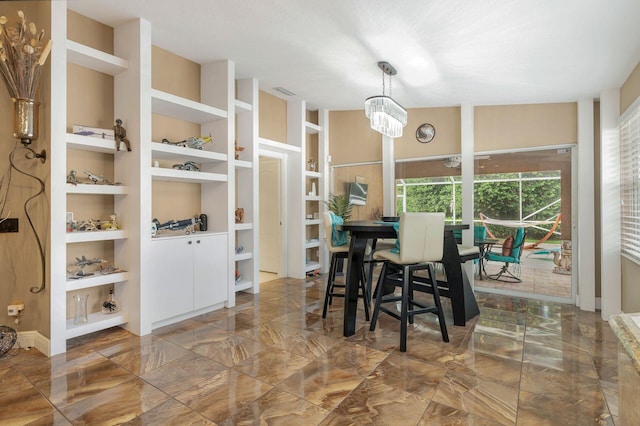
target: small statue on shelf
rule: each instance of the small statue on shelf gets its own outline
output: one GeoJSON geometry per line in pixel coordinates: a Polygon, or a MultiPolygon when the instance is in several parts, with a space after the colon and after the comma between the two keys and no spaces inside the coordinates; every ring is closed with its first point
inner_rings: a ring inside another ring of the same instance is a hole
{"type": "Polygon", "coordinates": [[[74,170],[70,170],[69,174],[67,177],[67,183],[74,184],[72,185],[77,185],[78,183],[77,172],[74,170]]]}
{"type": "Polygon", "coordinates": [[[235,223],[243,223],[244,217],[244,209],[242,208],[237,208],[235,212],[235,223]]]}
{"type": "Polygon", "coordinates": [[[313,172],[317,171],[316,170],[316,166],[317,166],[316,160],[312,158],[308,162],[309,166],[309,170],[313,172]]]}
{"type": "Polygon", "coordinates": [[[122,142],[126,145],[127,151],[131,151],[130,141],[126,138],[126,131],[124,127],[122,127],[122,120],[118,118],[115,122],[116,124],[114,127],[114,137],[116,144],[116,150],[120,152],[120,146],[122,142]]]}
{"type": "Polygon", "coordinates": [[[244,151],[245,148],[237,145],[237,141],[235,144],[235,159],[238,161],[240,152],[244,151]]]}

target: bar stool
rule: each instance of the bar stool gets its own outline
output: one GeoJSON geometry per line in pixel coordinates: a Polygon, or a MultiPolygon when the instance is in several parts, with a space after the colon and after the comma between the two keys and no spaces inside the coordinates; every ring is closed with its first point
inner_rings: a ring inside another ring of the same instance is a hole
{"type": "Polygon", "coordinates": [[[444,244],[444,213],[403,213],[400,218],[398,237],[400,250],[393,249],[374,252],[374,258],[384,260],[378,284],[376,299],[370,330],[374,332],[378,316],[381,311],[401,321],[400,352],[406,352],[407,328],[409,323],[413,323],[414,316],[425,313],[432,313],[438,316],[439,323],[443,341],[449,341],[437,283],[434,263],[442,260],[444,244]],[[414,291],[429,293],[433,295],[435,306],[430,306],[414,300],[414,291]],[[380,286],[391,283],[402,288],[400,297],[393,294],[385,295],[380,286]],[[428,276],[426,280],[414,281],[414,272],[423,270],[427,271],[428,276]],[[400,316],[393,309],[397,301],[401,301],[400,316]],[[391,309],[381,305],[392,302],[391,309]]]}
{"type": "MultiPolygon", "coordinates": [[[[342,245],[334,245],[332,239],[334,219],[330,211],[324,211],[323,216],[326,239],[326,245],[331,257],[324,302],[322,318],[326,318],[328,306],[332,303],[334,297],[345,297],[344,292],[336,292],[335,288],[345,288],[344,284],[336,283],[335,278],[337,270],[338,259],[347,259],[349,252],[349,243],[342,245]]],[[[360,278],[358,282],[359,288],[359,292],[358,297],[363,299],[366,319],[368,322],[370,319],[370,313],[369,308],[370,300],[369,293],[366,286],[366,280],[363,266],[359,272],[360,278]]]]}

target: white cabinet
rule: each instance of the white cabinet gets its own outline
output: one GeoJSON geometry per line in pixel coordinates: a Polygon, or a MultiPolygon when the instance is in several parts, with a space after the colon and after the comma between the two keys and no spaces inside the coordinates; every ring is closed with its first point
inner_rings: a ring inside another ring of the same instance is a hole
{"type": "Polygon", "coordinates": [[[167,323],[186,318],[220,307],[227,297],[227,235],[202,233],[183,237],[158,238],[152,241],[149,261],[153,266],[150,280],[153,284],[151,315],[154,327],[163,325],[163,320],[167,323]]]}

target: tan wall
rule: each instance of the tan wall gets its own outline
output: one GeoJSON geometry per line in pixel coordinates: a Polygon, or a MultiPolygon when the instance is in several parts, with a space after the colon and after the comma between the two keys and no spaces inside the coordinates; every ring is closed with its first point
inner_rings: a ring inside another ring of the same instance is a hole
{"type": "MultiPolygon", "coordinates": [[[[0,234],[0,324],[11,326],[18,331],[36,330],[45,336],[49,336],[50,313],[49,300],[49,279],[48,260],[45,267],[46,290],[42,293],[34,294],[29,291],[31,287],[40,285],[43,273],[36,241],[23,210],[24,202],[39,191],[40,185],[33,179],[22,175],[13,170],[10,187],[3,187],[0,193],[0,200],[5,195],[4,190],[8,189],[5,215],[19,219],[19,233],[0,234]],[[6,313],[6,306],[17,301],[24,301],[25,307],[20,323],[16,325],[6,313]]],[[[9,167],[9,154],[18,145],[15,157],[16,166],[28,173],[34,174],[45,182],[45,194],[30,202],[29,211],[35,226],[44,246],[46,259],[50,258],[49,237],[49,180],[50,168],[49,163],[43,164],[38,161],[23,158],[26,152],[12,136],[13,105],[3,82],[0,86],[0,129],[2,129],[2,139],[0,143],[0,176],[4,176],[9,167]]],[[[44,28],[46,40],[50,38],[50,3],[46,1],[18,1],[0,3],[0,13],[9,19],[9,25],[14,25],[17,21],[17,11],[22,10],[29,22],[35,23],[38,29],[44,28]]],[[[31,147],[38,152],[43,149],[50,151],[50,126],[48,120],[50,113],[50,59],[41,72],[41,84],[38,140],[33,141],[31,147]]]]}
{"type": "Polygon", "coordinates": [[[622,86],[620,92],[620,109],[621,113],[627,110],[632,103],[640,96],[640,62],[631,73],[627,79],[622,86]]]}
{"type": "MultiPolygon", "coordinates": [[[[153,45],[152,54],[152,88],[199,102],[200,98],[200,65],[153,45]]],[[[181,220],[200,214],[200,185],[196,184],[154,181],[152,187],[152,215],[162,223],[172,220],[181,220]],[[174,199],[180,199],[181,203],[175,203],[174,199]]],[[[152,140],[160,141],[164,138],[174,141],[184,140],[189,137],[200,135],[200,125],[164,116],[153,114],[152,119],[152,140]]],[[[171,167],[175,162],[159,160],[160,167],[171,167]]]]}
{"type": "Polygon", "coordinates": [[[357,180],[362,183],[368,183],[368,188],[367,200],[365,206],[353,206],[351,220],[364,220],[373,219],[375,214],[379,213],[378,216],[381,214],[383,206],[382,179],[382,164],[374,164],[372,165],[367,165],[343,167],[333,167],[334,188],[330,191],[336,194],[343,194],[347,192],[347,184],[357,180]]]}
{"type": "Polygon", "coordinates": [[[287,101],[262,91],[259,91],[259,137],[283,143],[287,143],[287,101]]]}
{"type": "Polygon", "coordinates": [[[380,134],[370,129],[369,122],[365,116],[363,110],[358,110],[354,111],[331,111],[329,114],[329,153],[331,156],[333,165],[378,161],[382,160],[382,139],[380,134]]]}
{"type": "MultiPolygon", "coordinates": [[[[627,313],[640,312],[640,286],[638,286],[638,276],[640,276],[640,265],[631,261],[624,257],[621,257],[622,275],[622,310],[627,313]]],[[[640,95],[640,63],[630,75],[621,88],[620,95],[620,110],[623,114],[629,107],[640,95]]]]}
{"type": "Polygon", "coordinates": [[[497,106],[480,106],[475,108],[475,151],[481,152],[486,151],[524,148],[529,147],[550,146],[577,142],[577,103],[572,103],[552,104],[509,105],[497,106]]]}
{"type": "Polygon", "coordinates": [[[432,156],[449,155],[458,154],[461,152],[460,113],[460,107],[449,107],[445,108],[430,108],[408,109],[408,123],[404,130],[402,137],[395,140],[394,149],[396,159],[421,158],[432,156]],[[430,143],[424,144],[417,141],[415,136],[416,130],[422,123],[429,123],[434,126],[436,133],[434,138],[430,143]]]}

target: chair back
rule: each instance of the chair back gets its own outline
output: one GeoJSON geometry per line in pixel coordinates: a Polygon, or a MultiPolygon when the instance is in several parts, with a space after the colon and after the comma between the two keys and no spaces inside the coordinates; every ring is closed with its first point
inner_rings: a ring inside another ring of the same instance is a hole
{"type": "Polygon", "coordinates": [[[474,225],[474,240],[481,241],[485,240],[486,238],[487,233],[487,229],[485,226],[481,225],[474,225]]]}
{"type": "Polygon", "coordinates": [[[331,213],[329,210],[323,212],[323,218],[326,240],[326,246],[329,252],[344,251],[345,246],[334,246],[332,239],[333,225],[331,213]]]}
{"type": "Polygon", "coordinates": [[[524,243],[525,235],[526,235],[525,231],[523,227],[518,227],[516,230],[511,256],[512,257],[519,260],[521,256],[524,243]]]}
{"type": "Polygon", "coordinates": [[[405,264],[440,261],[443,257],[444,237],[444,225],[445,217],[444,213],[403,213],[400,217],[399,225],[400,259],[401,264],[405,264]]]}

